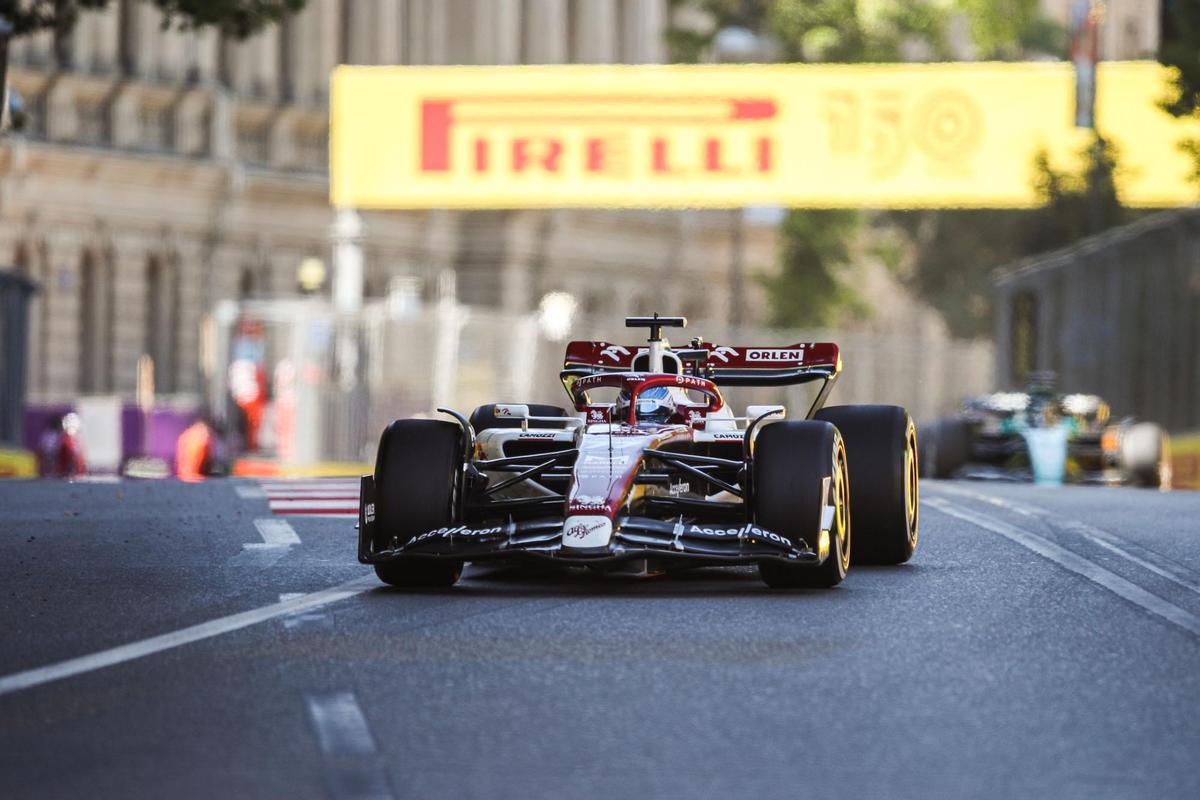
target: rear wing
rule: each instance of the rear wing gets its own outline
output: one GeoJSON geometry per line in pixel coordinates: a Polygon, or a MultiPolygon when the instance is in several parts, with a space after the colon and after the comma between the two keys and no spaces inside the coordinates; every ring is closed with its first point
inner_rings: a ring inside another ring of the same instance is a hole
{"type": "MultiPolygon", "coordinates": [[[[821,380],[826,381],[809,412],[809,417],[822,406],[842,368],[839,347],[832,342],[813,342],[771,347],[747,346],[725,346],[693,339],[689,347],[664,350],[663,357],[665,371],[708,379],[720,386],[786,386],[821,380]]],[[[570,393],[570,384],[579,377],[610,372],[649,371],[649,351],[645,345],[622,345],[599,341],[572,341],[567,346],[561,379],[570,393]]]]}

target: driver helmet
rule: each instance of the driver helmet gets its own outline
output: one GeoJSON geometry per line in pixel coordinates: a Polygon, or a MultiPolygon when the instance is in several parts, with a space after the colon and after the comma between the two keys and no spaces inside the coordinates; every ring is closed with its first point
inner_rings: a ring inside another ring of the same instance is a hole
{"type": "MultiPolygon", "coordinates": [[[[677,405],[669,387],[652,387],[641,392],[638,397],[634,415],[636,421],[660,424],[666,424],[676,412],[677,405]]],[[[615,406],[618,418],[624,420],[627,416],[632,396],[627,389],[622,389],[615,406]]]]}

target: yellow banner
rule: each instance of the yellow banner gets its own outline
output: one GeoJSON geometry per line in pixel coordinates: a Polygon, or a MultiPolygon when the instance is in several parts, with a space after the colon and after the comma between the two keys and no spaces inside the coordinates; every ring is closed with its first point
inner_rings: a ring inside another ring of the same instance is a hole
{"type": "Polygon", "coordinates": [[[1173,470],[1173,487],[1180,488],[1200,489],[1200,432],[1185,436],[1173,437],[1170,444],[1173,470]]]}
{"type": "MultiPolygon", "coordinates": [[[[1055,166],[1078,168],[1077,152],[1089,141],[1087,133],[1073,128],[1074,72],[1066,63],[863,65],[404,67],[339,67],[332,76],[331,129],[331,199],[334,205],[359,208],[718,207],[770,204],[798,207],[1024,207],[1036,205],[1034,155],[1045,148],[1055,166]]],[[[1099,129],[1116,144],[1120,158],[1119,188],[1124,203],[1139,206],[1169,206],[1196,202],[1200,192],[1186,181],[1192,164],[1177,144],[1187,135],[1200,137],[1200,126],[1175,120],[1156,106],[1166,91],[1166,69],[1153,62],[1102,63],[1098,75],[1097,118],[1099,129]]]]}

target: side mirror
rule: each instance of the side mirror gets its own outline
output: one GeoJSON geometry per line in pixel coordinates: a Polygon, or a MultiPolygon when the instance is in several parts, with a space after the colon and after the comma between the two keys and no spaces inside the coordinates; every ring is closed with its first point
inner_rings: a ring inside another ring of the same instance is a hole
{"type": "Polygon", "coordinates": [[[495,404],[493,413],[496,417],[511,418],[527,418],[529,415],[529,409],[528,405],[522,404],[495,404]]]}
{"type": "Polygon", "coordinates": [[[521,425],[522,431],[528,428],[528,419],[530,415],[528,405],[524,404],[495,404],[493,413],[498,418],[510,418],[522,420],[521,425]]]}
{"type": "Polygon", "coordinates": [[[785,406],[781,405],[748,405],[746,411],[746,416],[748,420],[752,421],[766,414],[770,414],[771,416],[786,417],[786,411],[785,406]]]}

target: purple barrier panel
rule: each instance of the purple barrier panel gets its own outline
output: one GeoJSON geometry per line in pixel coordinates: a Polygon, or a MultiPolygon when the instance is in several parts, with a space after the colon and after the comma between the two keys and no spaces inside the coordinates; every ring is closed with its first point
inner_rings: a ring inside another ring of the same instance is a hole
{"type": "Polygon", "coordinates": [[[169,464],[174,473],[176,444],[179,437],[199,416],[194,410],[184,411],[169,409],[152,409],[148,416],[147,423],[147,434],[145,438],[145,455],[162,459],[169,464]]]}
{"type": "Polygon", "coordinates": [[[140,456],[142,452],[143,415],[140,409],[134,404],[125,404],[122,409],[121,417],[122,433],[122,465],[130,459],[140,456]]]}
{"type": "Polygon", "coordinates": [[[22,445],[26,449],[37,453],[38,442],[49,423],[58,419],[75,409],[71,404],[54,404],[38,405],[26,404],[23,413],[23,426],[22,445]]]}

